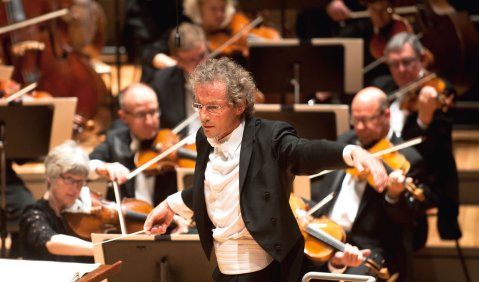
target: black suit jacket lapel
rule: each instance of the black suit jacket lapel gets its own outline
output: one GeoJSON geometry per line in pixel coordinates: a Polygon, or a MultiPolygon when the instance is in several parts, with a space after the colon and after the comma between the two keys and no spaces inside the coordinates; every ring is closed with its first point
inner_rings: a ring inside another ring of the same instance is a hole
{"type": "Polygon", "coordinates": [[[210,152],[211,152],[212,148],[205,137],[202,128],[196,133],[198,134],[197,141],[197,155],[194,180],[193,203],[194,215],[197,226],[198,232],[201,238],[201,243],[204,250],[209,259],[213,245],[213,240],[211,231],[213,227],[213,225],[208,216],[204,193],[205,172],[210,152]]]}
{"type": "Polygon", "coordinates": [[[239,168],[239,180],[240,194],[242,190],[245,182],[246,176],[251,159],[251,156],[253,152],[253,148],[255,140],[256,123],[256,119],[253,118],[246,121],[241,145],[240,159],[239,168]]]}

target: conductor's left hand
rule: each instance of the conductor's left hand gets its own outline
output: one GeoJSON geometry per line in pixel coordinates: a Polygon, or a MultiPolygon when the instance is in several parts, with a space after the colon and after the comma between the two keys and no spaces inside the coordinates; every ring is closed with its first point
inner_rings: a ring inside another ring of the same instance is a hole
{"type": "Polygon", "coordinates": [[[352,150],[351,155],[353,159],[354,166],[360,174],[371,174],[373,178],[374,182],[374,188],[379,192],[383,192],[386,187],[388,183],[388,175],[384,166],[382,162],[377,158],[367,151],[362,148],[358,146],[352,150]]]}
{"type": "Polygon", "coordinates": [[[166,199],[153,209],[148,215],[146,221],[145,219],[144,228],[146,234],[164,234],[172,221],[175,213],[171,209],[168,205],[166,199]]]}

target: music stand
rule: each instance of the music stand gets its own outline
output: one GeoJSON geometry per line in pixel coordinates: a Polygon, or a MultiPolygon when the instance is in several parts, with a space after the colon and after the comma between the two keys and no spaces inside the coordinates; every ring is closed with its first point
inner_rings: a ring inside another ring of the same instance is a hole
{"type": "Polygon", "coordinates": [[[108,264],[121,260],[123,266],[119,273],[109,278],[108,282],[131,281],[180,282],[201,281],[212,281],[212,274],[215,267],[216,267],[215,260],[209,262],[206,257],[201,246],[198,235],[189,234],[185,235],[154,236],[142,235],[136,235],[109,242],[102,244],[97,244],[108,239],[118,237],[118,235],[112,234],[92,234],[92,241],[94,244],[94,254],[95,262],[104,264],[108,264]]]}
{"type": "Polygon", "coordinates": [[[20,160],[37,159],[44,156],[48,153],[50,141],[50,136],[54,107],[51,105],[41,105],[31,106],[12,105],[8,106],[0,106],[0,133],[1,175],[2,182],[0,187],[1,191],[2,203],[0,210],[0,227],[2,246],[2,257],[5,257],[5,241],[7,234],[6,221],[7,223],[6,206],[6,159],[15,159],[20,160]]]}
{"type": "Polygon", "coordinates": [[[283,39],[278,41],[258,42],[250,42],[250,52],[249,69],[253,74],[259,90],[268,95],[269,93],[281,95],[280,103],[285,104],[285,94],[294,92],[294,102],[298,104],[301,100],[300,94],[313,95],[317,91],[331,91],[339,93],[354,93],[363,87],[362,75],[363,59],[363,39],[342,38],[340,39],[313,39],[309,41],[301,41],[297,39],[283,39]]]}
{"type": "Polygon", "coordinates": [[[310,139],[321,139],[336,140],[338,136],[350,129],[349,122],[349,105],[312,105],[300,104],[290,105],[268,104],[255,104],[255,116],[258,117],[273,120],[279,120],[287,122],[295,128],[300,137],[310,139]]]}

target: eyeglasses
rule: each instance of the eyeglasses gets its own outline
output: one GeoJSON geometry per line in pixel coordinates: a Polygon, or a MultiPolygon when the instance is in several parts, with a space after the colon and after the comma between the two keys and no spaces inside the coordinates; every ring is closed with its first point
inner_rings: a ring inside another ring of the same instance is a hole
{"type": "Polygon", "coordinates": [[[159,116],[160,114],[160,113],[159,109],[153,109],[153,110],[142,112],[132,112],[125,110],[123,110],[126,114],[131,115],[133,118],[138,119],[146,119],[148,115],[149,116],[154,117],[154,118],[159,116]]]}
{"type": "Polygon", "coordinates": [[[60,175],[59,177],[61,178],[64,183],[70,186],[79,186],[83,187],[86,183],[85,179],[77,180],[73,178],[68,176],[60,175]]]}
{"type": "Polygon", "coordinates": [[[380,112],[374,115],[366,117],[359,117],[355,118],[354,116],[351,116],[350,120],[350,124],[354,126],[355,125],[361,122],[363,124],[370,123],[379,117],[384,113],[384,111],[380,111],[380,112]]]}
{"type": "Polygon", "coordinates": [[[387,61],[388,66],[391,68],[397,69],[401,64],[404,68],[408,68],[412,66],[415,61],[416,63],[419,59],[415,57],[406,57],[408,58],[403,58],[399,60],[389,61],[387,61]]]}
{"type": "Polygon", "coordinates": [[[225,104],[224,106],[212,104],[208,104],[204,105],[199,103],[194,102],[193,104],[192,102],[192,106],[194,110],[199,112],[200,110],[204,108],[209,114],[216,115],[220,113],[225,106],[226,108],[225,104]]]}

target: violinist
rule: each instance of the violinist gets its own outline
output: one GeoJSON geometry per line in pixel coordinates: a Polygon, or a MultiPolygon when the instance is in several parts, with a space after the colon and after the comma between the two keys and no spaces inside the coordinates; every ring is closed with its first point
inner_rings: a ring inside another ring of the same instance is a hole
{"type": "MultiPolygon", "coordinates": [[[[203,29],[205,39],[208,32],[223,30],[230,24],[236,10],[232,0],[184,0],[183,3],[184,14],[189,18],[192,23],[197,25],[203,29]]],[[[142,74],[141,81],[147,83],[153,82],[153,77],[155,70],[159,70],[176,65],[177,61],[172,52],[170,41],[171,36],[168,32],[167,35],[160,38],[155,42],[146,47],[142,55],[142,74]]],[[[176,28],[172,28],[170,33],[176,34],[176,28]]],[[[183,40],[183,36],[180,32],[180,45],[183,40]]]]}
{"type": "MultiPolygon", "coordinates": [[[[192,23],[199,25],[203,30],[206,37],[208,49],[213,52],[224,43],[241,31],[251,20],[236,10],[233,0],[183,0],[184,14],[190,19],[192,23]]],[[[276,40],[280,38],[279,32],[272,28],[264,26],[254,27],[237,40],[231,42],[218,54],[232,58],[240,64],[245,65],[249,54],[248,39],[261,40],[276,40]]],[[[161,69],[177,64],[175,58],[171,57],[171,51],[170,47],[167,43],[167,36],[164,36],[154,43],[146,47],[142,55],[142,62],[144,73],[141,79],[142,82],[150,82],[152,78],[152,68],[161,69]]],[[[180,34],[180,42],[182,40],[180,34]]],[[[172,29],[173,32],[177,29],[172,29]]]]}
{"type": "MultiPolygon", "coordinates": [[[[175,43],[175,39],[176,29],[171,32],[169,38],[169,44],[172,56],[178,64],[161,70],[155,71],[154,79],[152,80],[151,85],[156,92],[162,113],[160,119],[162,127],[173,128],[188,117],[195,113],[194,109],[191,106],[193,102],[193,93],[187,77],[200,62],[206,58],[208,52],[205,35],[201,27],[197,25],[189,23],[182,23],[178,28],[181,38],[181,44],[178,48],[175,43]]],[[[192,134],[200,127],[199,121],[197,120],[190,124],[182,135],[185,136],[192,134]]]]}
{"type": "Polygon", "coordinates": [[[22,216],[20,224],[20,233],[22,245],[22,255],[24,259],[76,262],[93,262],[93,247],[92,243],[70,235],[62,218],[62,211],[77,206],[82,203],[82,195],[89,194],[89,189],[85,185],[89,170],[88,158],[84,151],[71,140],[53,149],[45,159],[45,171],[47,190],[43,197],[33,204],[26,208],[22,216]]]}
{"type": "MultiPolygon", "coordinates": [[[[412,281],[413,254],[412,245],[412,230],[418,220],[425,220],[424,210],[431,205],[434,198],[429,192],[427,184],[427,177],[423,161],[419,153],[412,148],[407,148],[400,151],[410,163],[410,168],[406,176],[399,170],[391,172],[387,189],[381,192],[359,175],[350,174],[343,171],[336,171],[326,175],[321,180],[312,182],[312,199],[318,202],[333,191],[336,193],[334,198],[319,210],[315,215],[325,215],[340,225],[346,231],[346,241],[351,244],[363,249],[370,249],[377,263],[383,263],[388,269],[391,274],[399,273],[398,281],[412,281]],[[421,188],[425,190],[426,199],[422,202],[411,198],[410,194],[405,189],[404,183],[405,177],[412,177],[421,188]]],[[[358,92],[352,101],[351,114],[351,123],[355,128],[339,137],[338,141],[350,144],[356,144],[368,149],[372,147],[379,141],[385,139],[394,144],[403,143],[390,128],[390,112],[387,102],[386,94],[377,88],[369,87],[358,92]]],[[[365,274],[369,270],[364,266],[342,269],[351,274],[365,274]]]]}
{"type": "MultiPolygon", "coordinates": [[[[367,9],[369,17],[356,19],[337,32],[334,36],[341,37],[349,37],[362,38],[364,41],[364,62],[365,66],[379,59],[383,56],[383,50],[388,40],[395,34],[404,31],[409,32],[413,32],[413,28],[407,20],[394,12],[394,1],[390,0],[362,0],[361,2],[367,9]]],[[[364,79],[367,84],[379,75],[387,74],[388,70],[384,65],[380,65],[365,73],[364,79]]]]}
{"type": "MultiPolygon", "coordinates": [[[[142,200],[152,205],[156,204],[177,190],[176,174],[174,170],[167,167],[155,175],[143,173],[127,181],[126,175],[135,168],[135,155],[145,146],[150,145],[157,135],[160,129],[160,111],[158,101],[155,92],[147,85],[140,83],[134,83],[121,92],[119,98],[120,108],[118,112],[119,117],[126,126],[119,126],[107,131],[105,140],[90,153],[90,169],[93,177],[100,176],[112,181],[117,181],[121,186],[121,193],[122,197],[134,198],[142,200]]],[[[115,200],[113,189],[109,189],[106,198],[111,201],[115,200]]]]}
{"type": "MultiPolygon", "coordinates": [[[[459,239],[462,235],[458,221],[459,205],[458,174],[452,148],[452,122],[447,113],[438,107],[439,97],[446,93],[454,95],[455,91],[453,85],[440,78],[445,85],[445,89],[441,90],[427,83],[420,85],[410,92],[402,99],[397,99],[391,103],[391,125],[396,134],[406,139],[421,136],[426,137],[425,141],[416,147],[426,162],[431,184],[438,196],[438,230],[442,239],[459,239]],[[400,103],[412,97],[415,104],[400,103]]],[[[388,93],[392,93],[421,78],[428,74],[425,65],[425,50],[417,36],[407,33],[400,33],[391,38],[385,49],[385,56],[391,75],[378,78],[372,83],[388,93]]]]}

